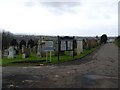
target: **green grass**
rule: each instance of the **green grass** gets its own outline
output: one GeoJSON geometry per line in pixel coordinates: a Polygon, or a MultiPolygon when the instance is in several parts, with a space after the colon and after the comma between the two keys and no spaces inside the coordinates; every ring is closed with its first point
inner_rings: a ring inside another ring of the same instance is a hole
{"type": "MultiPolygon", "coordinates": [[[[5,57],[2,59],[2,64],[3,66],[16,64],[17,63],[11,63],[14,62],[18,62],[28,60],[43,60],[45,58],[41,58],[37,56],[34,55],[36,54],[33,54],[28,58],[23,59],[22,56],[23,55],[16,55],[16,58],[12,59],[7,59],[9,58],[5,57]]],[[[24,62],[23,64],[25,64],[24,62]]]]}
{"type": "Polygon", "coordinates": [[[75,59],[78,59],[83,57],[89,54],[94,51],[98,48],[100,48],[100,45],[96,47],[89,50],[85,50],[79,55],[75,56],[75,59]]]}
{"type": "Polygon", "coordinates": [[[119,47],[120,47],[120,40],[116,40],[114,43],[119,47]]]}
{"type": "MultiPolygon", "coordinates": [[[[31,66],[38,65],[42,63],[43,64],[54,64],[63,62],[67,62],[74,59],[73,58],[73,57],[71,56],[69,56],[69,52],[67,51],[65,51],[65,55],[61,56],[60,57],[58,62],[58,57],[56,56],[54,56],[54,52],[52,52],[52,56],[51,59],[52,59],[50,63],[49,60],[49,52],[48,55],[48,62],[44,62],[30,63],[11,63],[14,62],[18,62],[28,60],[46,60],[46,57],[42,57],[42,58],[38,56],[34,55],[36,54],[30,54],[32,55],[28,58],[22,59],[22,55],[20,54],[21,55],[16,55],[16,58],[12,59],[7,59],[9,58],[5,57],[2,59],[2,63],[0,63],[0,65],[5,66],[31,66]]],[[[76,55],[74,58],[75,59],[78,59],[85,56],[90,53],[94,51],[101,46],[97,46],[96,48],[93,48],[89,50],[84,50],[84,52],[79,55],[76,55]]]]}

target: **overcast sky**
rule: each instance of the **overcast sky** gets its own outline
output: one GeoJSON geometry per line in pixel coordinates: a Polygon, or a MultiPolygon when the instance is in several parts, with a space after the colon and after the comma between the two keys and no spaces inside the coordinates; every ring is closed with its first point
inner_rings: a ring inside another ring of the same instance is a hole
{"type": "Polygon", "coordinates": [[[70,0],[44,0],[0,0],[0,28],[13,33],[18,33],[41,35],[57,35],[84,36],[94,36],[99,35],[106,34],[110,36],[114,36],[118,35],[118,1],[120,0],[70,0]]]}

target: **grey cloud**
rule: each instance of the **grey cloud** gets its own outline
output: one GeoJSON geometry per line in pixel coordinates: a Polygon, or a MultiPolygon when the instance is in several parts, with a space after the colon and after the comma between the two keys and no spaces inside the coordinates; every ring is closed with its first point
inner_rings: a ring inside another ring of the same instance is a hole
{"type": "Polygon", "coordinates": [[[81,6],[81,3],[79,1],[75,2],[67,2],[69,1],[63,2],[57,2],[59,1],[50,2],[46,1],[46,3],[44,0],[44,2],[40,0],[29,0],[25,2],[24,1],[24,6],[31,7],[31,6],[35,6],[37,4],[44,7],[45,8],[49,11],[55,14],[61,14],[65,12],[73,13],[77,12],[75,8],[73,7],[80,6],[81,6]]]}
{"type": "Polygon", "coordinates": [[[23,2],[24,4],[24,6],[31,7],[29,6],[34,6],[35,5],[35,1],[30,0],[28,1],[23,2]]]}
{"type": "Polygon", "coordinates": [[[41,2],[42,4],[53,7],[58,8],[65,6],[66,7],[75,7],[76,5],[80,5],[80,3],[78,2],[41,2]]]}
{"type": "Polygon", "coordinates": [[[52,13],[61,14],[65,12],[73,13],[77,12],[74,7],[79,6],[82,4],[79,2],[41,2],[41,6],[42,5],[48,9],[48,10],[54,12],[52,13]]]}

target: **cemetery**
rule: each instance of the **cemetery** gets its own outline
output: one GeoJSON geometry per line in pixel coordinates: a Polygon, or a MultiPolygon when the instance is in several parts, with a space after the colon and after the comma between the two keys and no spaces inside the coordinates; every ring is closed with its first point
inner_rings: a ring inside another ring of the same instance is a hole
{"type": "Polygon", "coordinates": [[[14,39],[10,42],[9,47],[3,50],[2,53],[2,64],[0,64],[4,66],[9,65],[39,65],[54,64],[69,61],[78,59],[83,57],[87,55],[95,50],[99,47],[100,47],[100,43],[98,43],[97,39],[93,38],[91,39],[87,38],[84,40],[80,38],[65,36],[56,36],[53,40],[52,38],[48,38],[40,36],[40,38],[39,36],[36,43],[35,40],[29,39],[26,43],[26,40],[16,41],[18,40],[14,39]]]}

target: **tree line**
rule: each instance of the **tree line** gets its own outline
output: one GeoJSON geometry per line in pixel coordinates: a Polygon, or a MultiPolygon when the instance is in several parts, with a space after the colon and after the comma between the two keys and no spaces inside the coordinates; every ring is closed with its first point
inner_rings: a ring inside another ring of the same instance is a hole
{"type": "MultiPolygon", "coordinates": [[[[35,41],[26,37],[23,39],[29,39],[29,40],[26,44],[26,41],[22,39],[22,40],[19,41],[21,42],[18,42],[15,36],[15,35],[10,32],[3,30],[2,35],[2,50],[6,49],[10,46],[19,46],[21,50],[22,46],[23,45],[24,45],[31,48],[36,45],[37,45],[37,40],[35,41]]],[[[101,43],[106,43],[107,41],[107,35],[105,34],[103,34],[100,38],[101,43]]],[[[18,35],[17,39],[19,37],[18,35]]],[[[35,37],[34,35],[33,37],[35,37]]]]}

